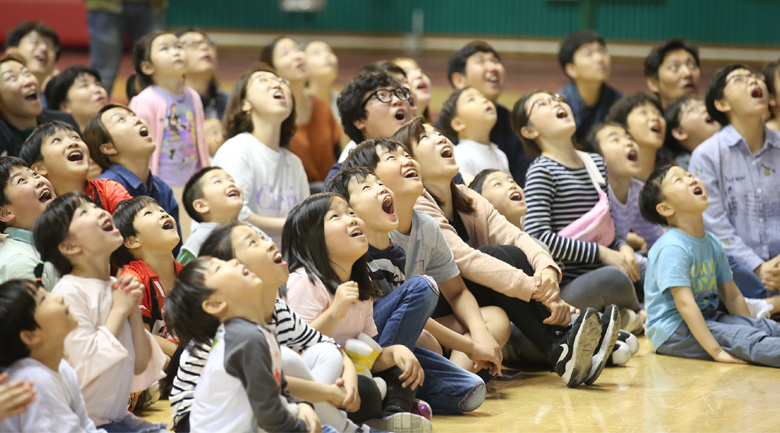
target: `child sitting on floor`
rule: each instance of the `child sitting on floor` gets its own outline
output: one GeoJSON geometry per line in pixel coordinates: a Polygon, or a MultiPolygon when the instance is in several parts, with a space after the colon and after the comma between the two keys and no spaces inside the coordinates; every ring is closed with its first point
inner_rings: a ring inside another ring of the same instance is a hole
{"type": "Polygon", "coordinates": [[[524,217],[527,212],[527,206],[524,193],[522,189],[514,180],[509,173],[494,169],[485,169],[478,173],[470,183],[468,187],[479,193],[493,205],[493,207],[511,223],[521,230],[523,230],[524,222],[524,217]]]}

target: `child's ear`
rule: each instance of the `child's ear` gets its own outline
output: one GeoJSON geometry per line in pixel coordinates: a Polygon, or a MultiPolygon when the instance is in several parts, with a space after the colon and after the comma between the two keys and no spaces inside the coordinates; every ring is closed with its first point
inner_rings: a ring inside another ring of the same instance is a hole
{"type": "Polygon", "coordinates": [[[142,71],[145,75],[152,76],[155,71],[154,65],[151,62],[147,61],[143,61],[141,64],[141,73],[142,71]]]}
{"type": "Polygon", "coordinates": [[[111,141],[100,145],[99,150],[101,153],[107,156],[113,156],[118,155],[118,151],[111,141]]]}
{"type": "Polygon", "coordinates": [[[47,176],[48,173],[42,160],[36,162],[31,165],[31,169],[36,172],[42,176],[47,176]]]}
{"type": "Polygon", "coordinates": [[[208,203],[208,202],[202,199],[198,199],[194,201],[193,202],[193,209],[197,212],[201,214],[205,214],[209,212],[210,210],[208,203]]]}
{"type": "Polygon", "coordinates": [[[683,131],[681,127],[679,127],[671,129],[671,134],[678,142],[682,142],[688,138],[688,134],[683,131]]]}
{"type": "Polygon", "coordinates": [[[82,250],[81,246],[74,242],[68,236],[63,242],[58,245],[58,249],[61,254],[67,257],[73,257],[79,254],[82,250]]]}
{"type": "Polygon", "coordinates": [[[249,101],[245,100],[244,101],[241,107],[241,111],[247,113],[247,114],[251,112],[252,111],[252,107],[249,101]]]}
{"type": "Polygon", "coordinates": [[[654,77],[647,77],[646,82],[647,86],[652,93],[659,94],[658,78],[654,77]]]}
{"type": "Polygon", "coordinates": [[[675,212],[676,212],[674,208],[665,201],[662,201],[656,205],[656,211],[662,216],[667,219],[670,217],[674,216],[675,212]]]}
{"type": "Polygon", "coordinates": [[[456,90],[459,89],[466,87],[466,79],[465,74],[457,72],[455,72],[451,75],[451,79],[453,86],[456,90]]]}
{"type": "Polygon", "coordinates": [[[577,72],[575,67],[573,63],[567,63],[564,68],[565,74],[572,80],[576,80],[577,76],[577,72]]]}
{"type": "Polygon", "coordinates": [[[213,316],[217,316],[224,312],[227,307],[227,305],[224,301],[212,299],[211,298],[203,301],[202,305],[202,309],[208,314],[213,316]]]}
{"type": "Polygon", "coordinates": [[[730,104],[728,102],[725,98],[723,98],[714,101],[714,106],[716,110],[721,112],[725,114],[731,110],[730,104]]]}
{"type": "Polygon", "coordinates": [[[451,119],[450,124],[451,128],[456,132],[459,133],[465,129],[466,125],[459,117],[455,116],[455,117],[451,119]]]}
{"type": "Polygon", "coordinates": [[[32,346],[36,345],[41,342],[41,338],[35,330],[22,330],[19,335],[22,342],[27,346],[32,346]]]}
{"type": "Polygon", "coordinates": [[[10,209],[8,205],[1,207],[0,208],[0,221],[7,224],[11,222],[15,217],[15,216],[14,212],[10,209]]]}
{"type": "Polygon", "coordinates": [[[357,120],[353,121],[353,125],[360,131],[363,132],[365,131],[366,119],[359,119],[361,120],[357,120]]]}
{"type": "Polygon", "coordinates": [[[521,135],[525,138],[532,140],[535,140],[539,135],[539,133],[534,127],[530,126],[524,126],[521,130],[521,135]]]}
{"type": "Polygon", "coordinates": [[[126,248],[130,250],[136,249],[141,247],[142,246],[141,242],[138,238],[138,236],[128,236],[124,241],[123,243],[126,248]]]}

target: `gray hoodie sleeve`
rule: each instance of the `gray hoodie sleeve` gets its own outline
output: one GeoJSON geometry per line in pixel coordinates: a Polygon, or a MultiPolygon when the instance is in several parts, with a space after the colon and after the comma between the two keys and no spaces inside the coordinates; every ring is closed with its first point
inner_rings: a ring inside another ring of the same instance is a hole
{"type": "MultiPolygon", "coordinates": [[[[306,432],[307,428],[305,422],[291,413],[280,398],[282,390],[275,379],[269,345],[264,333],[258,329],[258,324],[242,319],[233,319],[225,322],[225,369],[227,373],[239,379],[244,386],[257,423],[265,431],[306,432]]],[[[279,382],[284,384],[284,379],[280,375],[279,382]]]]}

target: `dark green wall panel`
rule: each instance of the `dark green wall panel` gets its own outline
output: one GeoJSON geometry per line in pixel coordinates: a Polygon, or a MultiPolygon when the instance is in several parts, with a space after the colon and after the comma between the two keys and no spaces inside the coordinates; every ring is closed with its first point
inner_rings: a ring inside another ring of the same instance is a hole
{"type": "MultiPolygon", "coordinates": [[[[171,0],[167,18],[170,25],[240,30],[383,33],[406,33],[411,31],[412,10],[419,9],[424,11],[425,34],[471,34],[504,37],[543,37],[558,38],[581,28],[581,5],[579,1],[512,0],[329,0],[326,9],[319,13],[301,14],[280,12],[277,0],[171,0]]],[[[780,0],[596,0],[595,27],[607,39],[631,41],[654,41],[677,36],[701,43],[765,45],[780,45],[780,0]]]]}

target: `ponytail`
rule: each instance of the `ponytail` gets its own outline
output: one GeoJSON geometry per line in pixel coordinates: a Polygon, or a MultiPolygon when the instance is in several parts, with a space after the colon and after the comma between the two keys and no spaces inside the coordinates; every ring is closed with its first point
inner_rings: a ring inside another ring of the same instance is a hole
{"type": "Polygon", "coordinates": [[[126,84],[126,93],[128,101],[132,100],[136,96],[144,89],[137,83],[138,78],[138,74],[134,73],[127,78],[126,84]]]}
{"type": "Polygon", "coordinates": [[[35,282],[38,286],[43,287],[42,278],[44,270],[45,264],[44,260],[40,260],[38,264],[35,266],[34,271],[35,282]]]}

